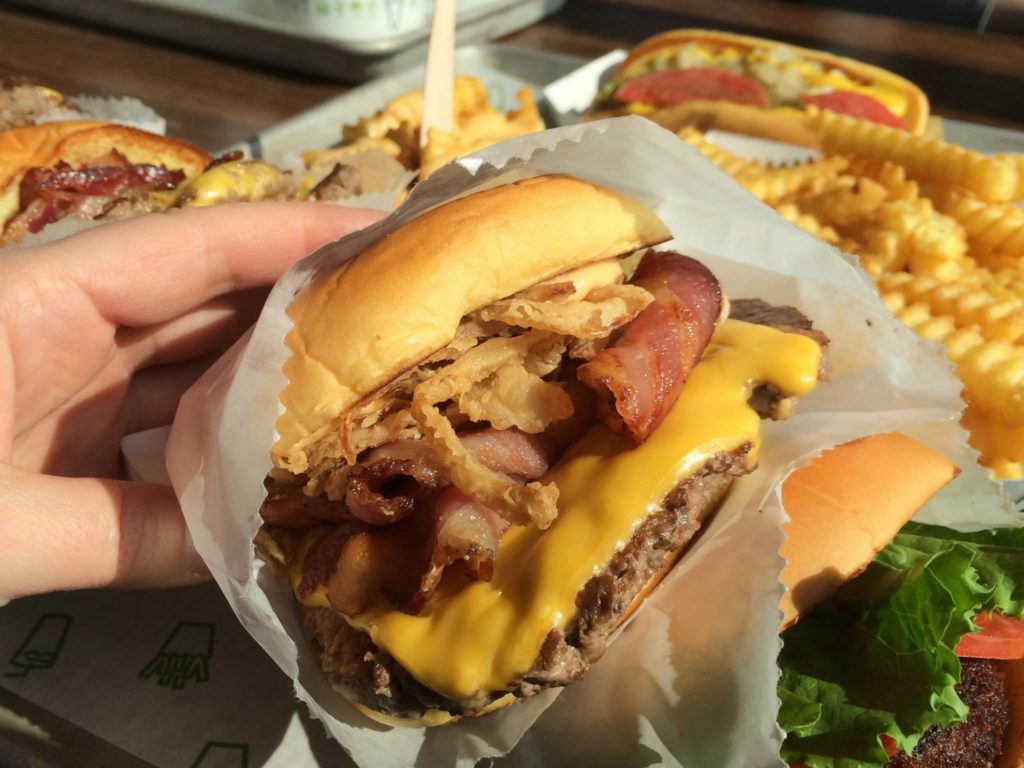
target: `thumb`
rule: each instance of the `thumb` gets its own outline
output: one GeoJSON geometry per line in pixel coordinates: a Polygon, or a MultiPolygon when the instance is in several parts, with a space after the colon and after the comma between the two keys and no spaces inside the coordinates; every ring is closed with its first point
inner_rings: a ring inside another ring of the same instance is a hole
{"type": "Polygon", "coordinates": [[[208,578],[208,573],[193,548],[175,496],[168,486],[98,478],[65,478],[32,473],[6,465],[0,465],[0,539],[4,544],[4,556],[0,561],[0,604],[15,597],[57,590],[113,585],[134,586],[166,586],[194,583],[208,578]]]}

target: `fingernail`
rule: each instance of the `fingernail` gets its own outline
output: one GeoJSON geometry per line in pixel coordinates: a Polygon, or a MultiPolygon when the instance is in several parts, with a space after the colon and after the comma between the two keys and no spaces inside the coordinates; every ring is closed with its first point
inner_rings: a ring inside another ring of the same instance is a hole
{"type": "Polygon", "coordinates": [[[203,559],[197,551],[190,535],[187,534],[186,537],[183,556],[184,567],[189,574],[198,577],[209,577],[210,573],[209,569],[203,559]]]}

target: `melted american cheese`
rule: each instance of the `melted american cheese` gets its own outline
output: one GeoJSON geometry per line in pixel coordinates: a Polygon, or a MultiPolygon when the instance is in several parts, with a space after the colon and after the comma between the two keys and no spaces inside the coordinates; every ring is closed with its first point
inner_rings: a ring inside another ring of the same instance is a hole
{"type": "Polygon", "coordinates": [[[552,284],[557,284],[569,282],[573,283],[573,293],[562,300],[567,302],[583,300],[591,290],[599,286],[612,285],[623,280],[623,271],[619,258],[610,258],[588,264],[578,268],[565,272],[549,280],[538,283],[536,287],[552,284]]]}
{"type": "Polygon", "coordinates": [[[203,207],[233,201],[257,202],[264,199],[268,190],[279,184],[280,174],[276,169],[260,161],[241,160],[223,163],[207,170],[193,179],[182,184],[176,191],[177,196],[187,196],[187,205],[194,207],[203,207]]]}
{"type": "MultiPolygon", "coordinates": [[[[576,594],[630,538],[636,525],[680,482],[700,470],[713,456],[750,444],[747,461],[755,464],[759,445],[759,417],[747,404],[753,385],[769,381],[787,395],[800,396],[813,389],[822,352],[814,340],[763,326],[728,320],[719,327],[702,361],[696,366],[668,417],[644,444],[636,448],[602,426],[592,428],[547,478],[559,487],[558,517],[546,532],[531,527],[513,527],[501,539],[491,582],[469,582],[448,574],[421,614],[413,617],[384,605],[347,621],[369,633],[374,642],[397,659],[416,678],[439,693],[460,700],[472,700],[488,692],[505,689],[532,666],[549,631],[564,627],[574,614],[576,594]]],[[[329,608],[323,587],[301,602],[329,608]]],[[[293,588],[300,578],[303,550],[292,573],[293,588]]]]}

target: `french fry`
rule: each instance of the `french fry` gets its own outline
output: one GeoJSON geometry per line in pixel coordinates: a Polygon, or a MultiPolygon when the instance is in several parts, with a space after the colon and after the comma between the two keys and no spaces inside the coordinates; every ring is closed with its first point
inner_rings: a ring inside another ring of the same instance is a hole
{"type": "Polygon", "coordinates": [[[982,463],[989,467],[996,478],[1004,480],[1024,478],[1024,427],[1010,427],[997,416],[973,406],[969,406],[964,413],[962,425],[970,431],[969,444],[981,453],[982,463]]]}
{"type": "Polygon", "coordinates": [[[1017,189],[1013,199],[1019,200],[1024,198],[1024,153],[1005,153],[994,156],[998,159],[1006,161],[1014,165],[1017,169],[1017,189]]]}
{"type": "Polygon", "coordinates": [[[987,341],[975,328],[957,329],[954,319],[948,315],[933,315],[926,303],[918,302],[897,310],[894,314],[920,336],[943,343],[966,388],[968,401],[988,410],[1001,414],[1008,425],[1016,427],[1024,426],[1024,348],[997,341],[987,341]]]}
{"type": "Polygon", "coordinates": [[[807,109],[807,123],[816,133],[828,154],[856,154],[872,160],[897,162],[906,169],[907,176],[919,180],[964,187],[988,202],[1005,202],[1014,199],[1018,188],[1018,165],[1007,158],[998,159],[934,139],[927,140],[901,130],[825,110],[818,110],[812,106],[807,109]]]}
{"type": "Polygon", "coordinates": [[[854,155],[850,157],[847,173],[852,176],[871,179],[886,188],[891,199],[915,199],[919,197],[919,190],[916,182],[907,178],[905,169],[901,165],[888,161],[878,161],[854,155]]]}
{"type": "Polygon", "coordinates": [[[787,197],[798,193],[821,181],[837,178],[847,164],[847,159],[840,157],[830,157],[815,162],[789,167],[763,169],[759,165],[739,172],[738,180],[747,190],[766,203],[773,205],[787,197]]]}
{"type": "Polygon", "coordinates": [[[887,307],[922,337],[943,343],[963,382],[971,416],[963,420],[984,463],[998,478],[1024,478],[1024,308],[1024,211],[1006,202],[1024,196],[1024,155],[983,156],[951,144],[913,137],[899,131],[811,109],[809,120],[827,152],[824,160],[784,169],[773,169],[735,157],[712,145],[693,127],[680,133],[789,221],[842,250],[858,255],[887,307]],[[828,160],[841,160],[846,167],[828,165],[828,160]]]}
{"type": "Polygon", "coordinates": [[[888,196],[886,188],[880,184],[868,178],[853,179],[853,184],[839,186],[804,198],[800,204],[802,210],[814,216],[823,223],[839,227],[850,227],[865,221],[875,214],[888,196]]]}
{"type": "Polygon", "coordinates": [[[957,220],[964,228],[973,258],[983,265],[994,268],[1024,266],[1024,211],[1012,205],[987,203],[962,190],[929,184],[923,191],[943,213],[957,220]]]}
{"type": "Polygon", "coordinates": [[[933,315],[951,315],[957,328],[976,327],[985,339],[1017,344],[1024,340],[1024,299],[994,283],[990,278],[986,281],[982,270],[975,270],[966,274],[963,279],[954,283],[945,283],[930,277],[912,275],[906,272],[898,272],[881,276],[876,286],[886,305],[895,311],[916,302],[924,302],[933,315]]]}
{"type": "Polygon", "coordinates": [[[678,136],[688,143],[697,148],[703,155],[711,160],[729,175],[736,177],[743,172],[759,168],[759,164],[739,157],[707,141],[703,133],[692,127],[687,127],[678,132],[678,136]]]}
{"type": "Polygon", "coordinates": [[[823,224],[812,215],[801,211],[795,204],[782,204],[775,209],[783,218],[822,240],[830,244],[838,245],[840,241],[838,233],[831,227],[823,224]]]}

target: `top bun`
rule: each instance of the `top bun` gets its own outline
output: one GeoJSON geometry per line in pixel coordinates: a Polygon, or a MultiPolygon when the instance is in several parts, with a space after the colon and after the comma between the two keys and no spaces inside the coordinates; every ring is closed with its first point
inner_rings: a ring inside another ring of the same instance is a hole
{"type": "Polygon", "coordinates": [[[872,436],[837,446],[789,476],[782,485],[782,503],[791,520],[783,527],[788,537],[779,552],[788,561],[780,576],[788,590],[779,603],[784,615],[782,628],[787,627],[863,569],[930,497],[957,475],[957,467],[938,452],[904,435],[892,433],[872,436]]]}
{"type": "Polygon", "coordinates": [[[440,349],[452,339],[463,316],[548,278],[591,262],[625,254],[672,238],[666,226],[644,205],[620,193],[570,177],[555,175],[533,178],[470,195],[435,208],[378,241],[357,258],[345,263],[323,280],[299,294],[287,311],[294,325],[286,340],[293,354],[283,368],[289,382],[280,397],[285,409],[277,424],[279,439],[271,451],[276,464],[298,474],[309,466],[306,449],[330,429],[335,419],[358,401],[440,349]]]}

